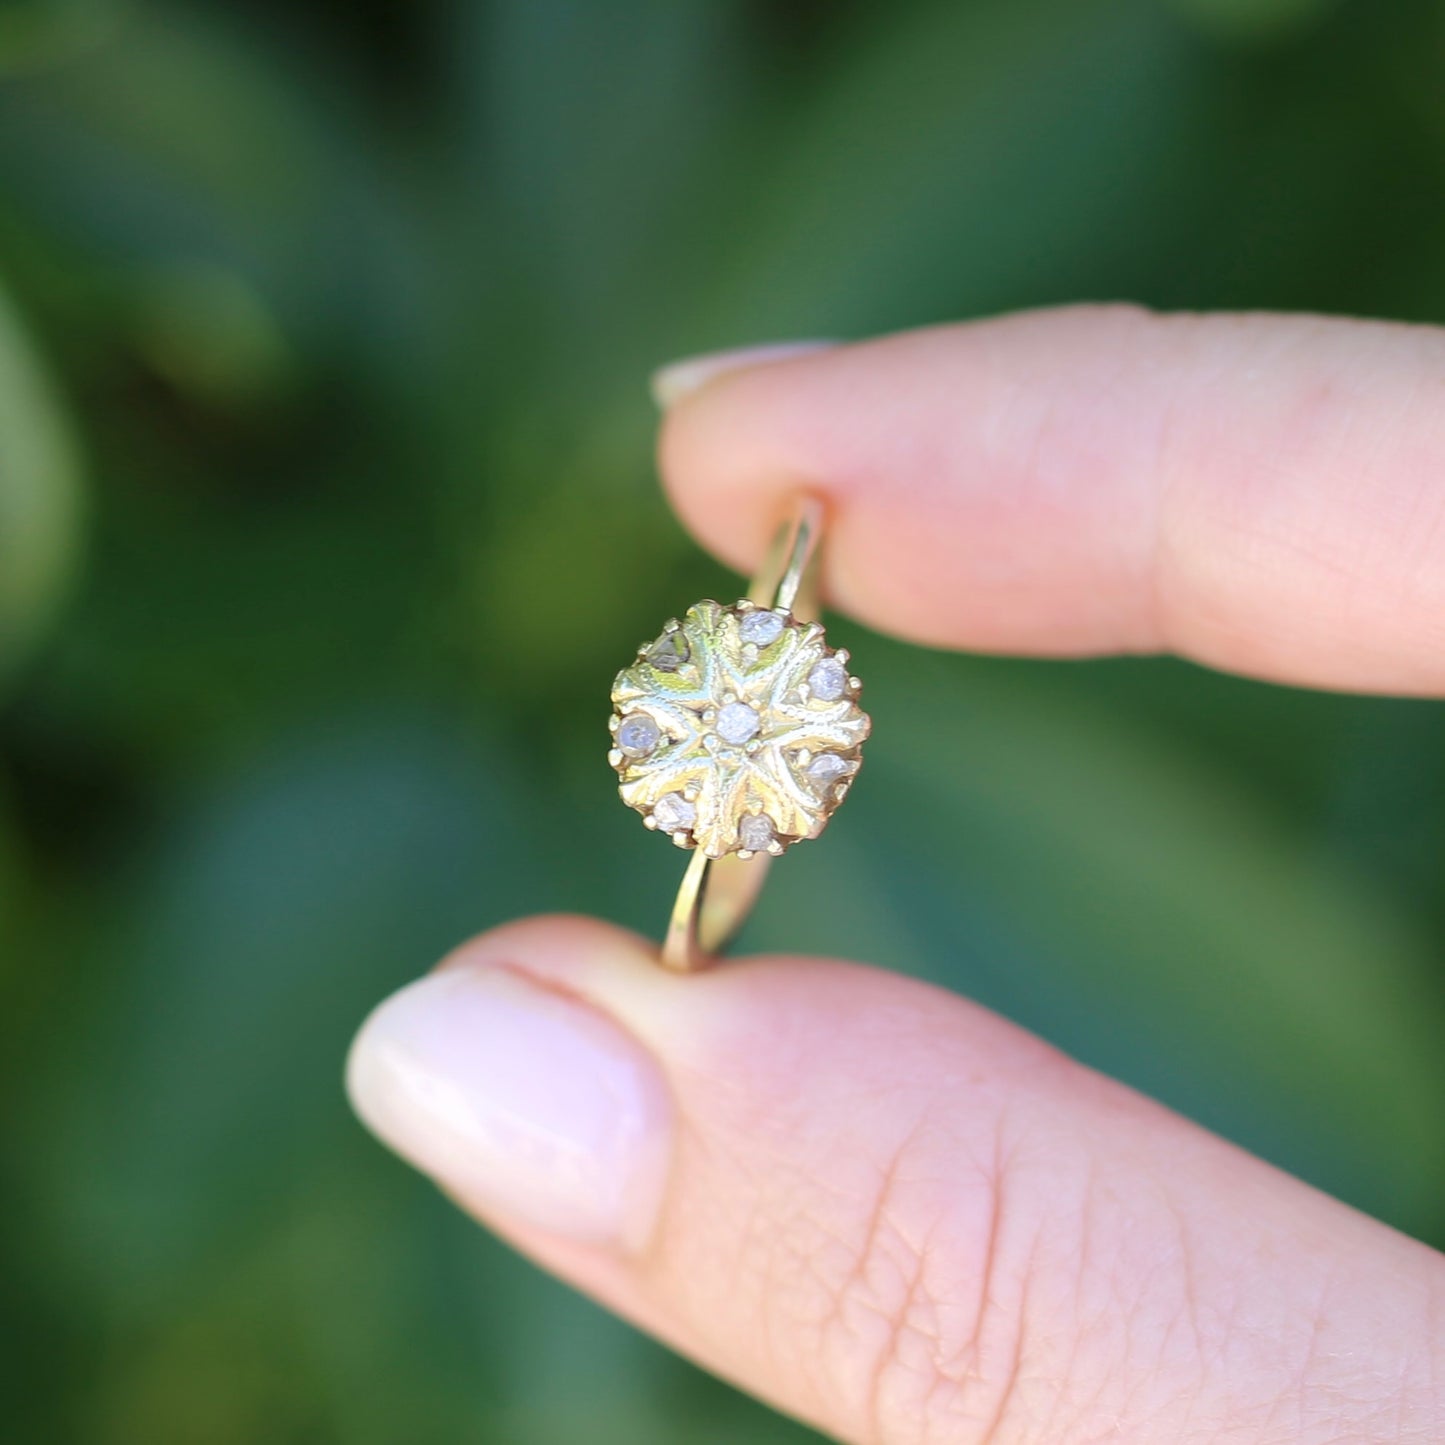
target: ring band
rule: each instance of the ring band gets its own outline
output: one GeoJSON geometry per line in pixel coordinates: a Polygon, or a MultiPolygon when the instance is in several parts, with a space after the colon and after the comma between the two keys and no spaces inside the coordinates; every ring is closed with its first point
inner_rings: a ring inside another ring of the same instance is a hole
{"type": "MultiPolygon", "coordinates": [[[[675,971],[690,972],[703,968],[729,945],[751,912],[773,860],[765,853],[745,861],[732,854],[714,860],[701,850],[695,850],[681,882],[661,951],[662,965],[675,971]]],[[[817,619],[819,556],[823,509],[818,499],[805,496],[798,501],[793,515],[778,528],[766,559],[748,589],[748,598],[762,608],[788,610],[797,620],[810,621],[817,619]]]]}
{"type": "Polygon", "coordinates": [[[711,601],[700,602],[639,649],[636,661],[618,675],[613,691],[611,763],[620,775],[619,792],[651,828],[669,833],[677,845],[694,850],[677,894],[661,953],[661,963],[673,971],[692,972],[708,966],[727,946],[751,912],[772,859],[803,838],[817,837],[847,792],[859,767],[870,720],[855,701],[862,685],[847,672],[848,652],[829,649],[818,613],[818,561],[824,513],[820,500],[804,496],[796,502],[745,598],[729,609],[711,601]]]}

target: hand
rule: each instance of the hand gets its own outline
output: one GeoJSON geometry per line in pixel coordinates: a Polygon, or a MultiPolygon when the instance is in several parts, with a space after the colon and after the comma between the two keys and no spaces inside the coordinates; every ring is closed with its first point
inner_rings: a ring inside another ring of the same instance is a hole
{"type": "MultiPolygon", "coordinates": [[[[760,956],[686,979],[659,972],[650,942],[583,918],[542,918],[487,934],[382,1006],[363,1029],[349,1067],[354,1104],[379,1135],[519,1248],[661,1339],[783,1409],[851,1442],[1419,1442],[1445,1440],[1445,1260],[1260,1162],[961,999],[884,970],[820,959],[760,956]]],[[[840,610],[929,645],[1063,655],[1170,649],[1215,666],[1312,686],[1445,695],[1445,333],[1401,326],[1266,317],[1162,318],[1113,307],[1033,314],[775,359],[674,373],[662,465],[679,512],[708,546],[743,571],[755,564],[784,492],[805,484],[831,499],[826,588],[840,610]]]]}

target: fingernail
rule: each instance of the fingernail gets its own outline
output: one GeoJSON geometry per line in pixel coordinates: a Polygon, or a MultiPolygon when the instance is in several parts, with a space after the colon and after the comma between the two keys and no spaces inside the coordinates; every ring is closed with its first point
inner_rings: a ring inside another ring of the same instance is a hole
{"type": "Polygon", "coordinates": [[[636,1040],[601,1012],[503,967],[460,966],[434,973],[402,989],[379,1007],[363,1026],[348,1060],[348,1090],[357,1113],[381,1140],[478,1212],[499,1214],[579,1243],[635,1249],[648,1239],[660,1204],[670,1153],[672,1113],[669,1091],[656,1064],[636,1040]]]}
{"type": "Polygon", "coordinates": [[[651,375],[650,384],[652,395],[660,409],[665,410],[709,381],[725,373],[831,348],[839,343],[828,340],[804,340],[774,343],[706,354],[686,358],[664,365],[651,375]]]}

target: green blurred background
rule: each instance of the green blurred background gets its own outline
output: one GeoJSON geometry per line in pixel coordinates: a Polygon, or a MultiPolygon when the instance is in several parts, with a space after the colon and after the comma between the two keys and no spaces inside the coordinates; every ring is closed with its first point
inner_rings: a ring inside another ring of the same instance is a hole
{"type": "MultiPolygon", "coordinates": [[[[652,1346],[507,1254],[360,1132],[339,1090],[345,1044],[367,1007],[469,933],[529,909],[586,909],[656,932],[681,864],[618,805],[605,756],[608,682],[637,639],[699,595],[739,591],[678,532],[655,491],[645,373],[678,353],[787,336],[848,336],[1016,306],[1124,296],[1167,307],[1313,308],[1445,321],[1445,4],[1440,0],[791,0],[356,4],[318,0],[166,6],[135,0],[8,0],[0,6],[0,1425],[5,1440],[161,1445],[804,1441],[810,1437],[652,1346]]],[[[824,845],[793,854],[768,891],[750,942],[866,955],[962,989],[1291,1169],[1437,1244],[1445,1240],[1445,749],[1439,705],[1274,690],[1165,660],[1058,665],[925,655],[846,626],[878,721],[865,779],[824,845]]]]}

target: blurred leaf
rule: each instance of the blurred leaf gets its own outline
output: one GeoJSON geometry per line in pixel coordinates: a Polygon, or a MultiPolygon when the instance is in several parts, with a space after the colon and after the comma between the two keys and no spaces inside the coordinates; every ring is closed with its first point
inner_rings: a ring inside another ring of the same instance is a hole
{"type": "Polygon", "coordinates": [[[135,280],[131,289],[138,351],[180,391],[215,406],[238,406],[287,387],[293,378],[294,360],[275,320],[260,297],[235,273],[209,265],[172,265],[135,280]]]}
{"type": "Polygon", "coordinates": [[[726,254],[702,253],[710,283],[692,294],[710,305],[695,345],[781,336],[866,332],[1065,292],[1093,256],[1127,245],[1119,216],[1145,211],[1148,197],[1183,164],[1190,145],[1188,96],[1199,80],[1193,57],[1157,4],[1114,0],[991,0],[979,5],[925,4],[884,25],[874,10],[806,108],[786,103],[754,128],[749,165],[738,167],[734,206],[747,208],[749,223],[717,230],[726,254]]]}
{"type": "Polygon", "coordinates": [[[1168,0],[1180,13],[1196,22],[1209,33],[1231,40],[1272,40],[1295,33],[1320,20],[1340,0],[1168,0]]]}
{"type": "Polygon", "coordinates": [[[7,998],[14,974],[18,971],[19,953],[15,945],[19,922],[18,913],[20,885],[20,846],[10,808],[8,795],[0,778],[0,999],[7,998]]]}
{"type": "Polygon", "coordinates": [[[490,229],[501,230],[509,265],[526,281],[538,306],[518,321],[523,329],[550,325],[584,349],[590,336],[606,337],[610,347],[634,347],[637,300],[665,278],[666,256],[658,253],[677,220],[681,199],[692,194],[697,161],[705,158],[749,71],[736,49],[739,23],[729,7],[706,0],[623,0],[601,7],[581,0],[508,0],[462,10],[465,23],[459,57],[474,62],[459,73],[470,161],[479,171],[476,190],[490,229]]]}
{"type": "Polygon", "coordinates": [[[67,239],[144,287],[174,268],[223,280],[228,317],[242,294],[248,314],[273,316],[292,343],[313,353],[338,336],[347,338],[352,361],[366,361],[397,385],[408,384],[422,356],[428,313],[415,229],[379,164],[383,149],[369,142],[365,121],[339,81],[309,57],[278,52],[218,11],[138,3],[101,43],[46,71],[19,79],[0,95],[0,179],[67,239]]]}
{"type": "Polygon", "coordinates": [[[125,0],[7,0],[5,8],[0,11],[0,73],[56,63],[89,46],[100,42],[117,20],[125,0]]]}
{"type": "MultiPolygon", "coordinates": [[[[90,558],[89,585],[53,658],[49,684],[61,700],[158,759],[188,766],[197,754],[256,748],[277,727],[360,701],[413,695],[417,676],[434,671],[441,649],[435,595],[446,575],[436,564],[437,536],[424,495],[401,484],[395,439],[366,416],[353,417],[342,434],[295,426],[286,411],[276,432],[251,445],[224,433],[203,449],[178,448],[173,431],[132,432],[107,460],[113,491],[90,558]]],[[[476,611],[469,609],[463,625],[476,631],[476,611]]]]}
{"type": "Polygon", "coordinates": [[[0,292],[0,680],[30,648],[55,611],[74,567],[80,511],[80,471],[77,446],[71,423],[30,348],[9,300],[0,292]]]}
{"type": "Polygon", "coordinates": [[[402,714],[285,747],[242,772],[171,837],[132,887],[133,921],[115,945],[127,982],[124,1008],[105,1008],[82,1046],[93,1063],[92,1083],[64,1114],[43,1124],[66,1142],[49,1155],[69,1176],[50,1181],[69,1209],[68,1238],[90,1254],[78,1262],[127,1311],[143,1312],[212,1257],[218,1241],[249,1233],[281,1204],[289,1175],[311,1170],[316,1142],[351,1126],[341,1095],[341,1067],[349,1037],[378,996],[426,968],[472,929],[505,916],[536,892],[546,872],[536,867],[509,788],[485,780],[451,738],[402,714]],[[108,1184],[99,1196],[84,1185],[101,1166],[108,1184]]]}
{"type": "MultiPolygon", "coordinates": [[[[490,625],[474,640],[493,649],[499,636],[506,641],[497,663],[531,692],[570,684],[581,673],[615,671],[642,638],[619,642],[627,633],[639,590],[665,598],[671,570],[686,545],[676,525],[655,496],[637,499],[638,485],[629,477],[612,487],[570,480],[578,473],[565,471],[530,504],[495,522],[479,538],[482,550],[475,562],[476,596],[471,616],[487,617],[490,625]],[[625,588],[616,587],[618,569],[645,555],[648,575],[625,588]],[[556,567],[559,554],[573,559],[564,570],[556,567]]],[[[658,606],[685,607],[677,592],[671,602],[659,601],[658,606]]]]}

